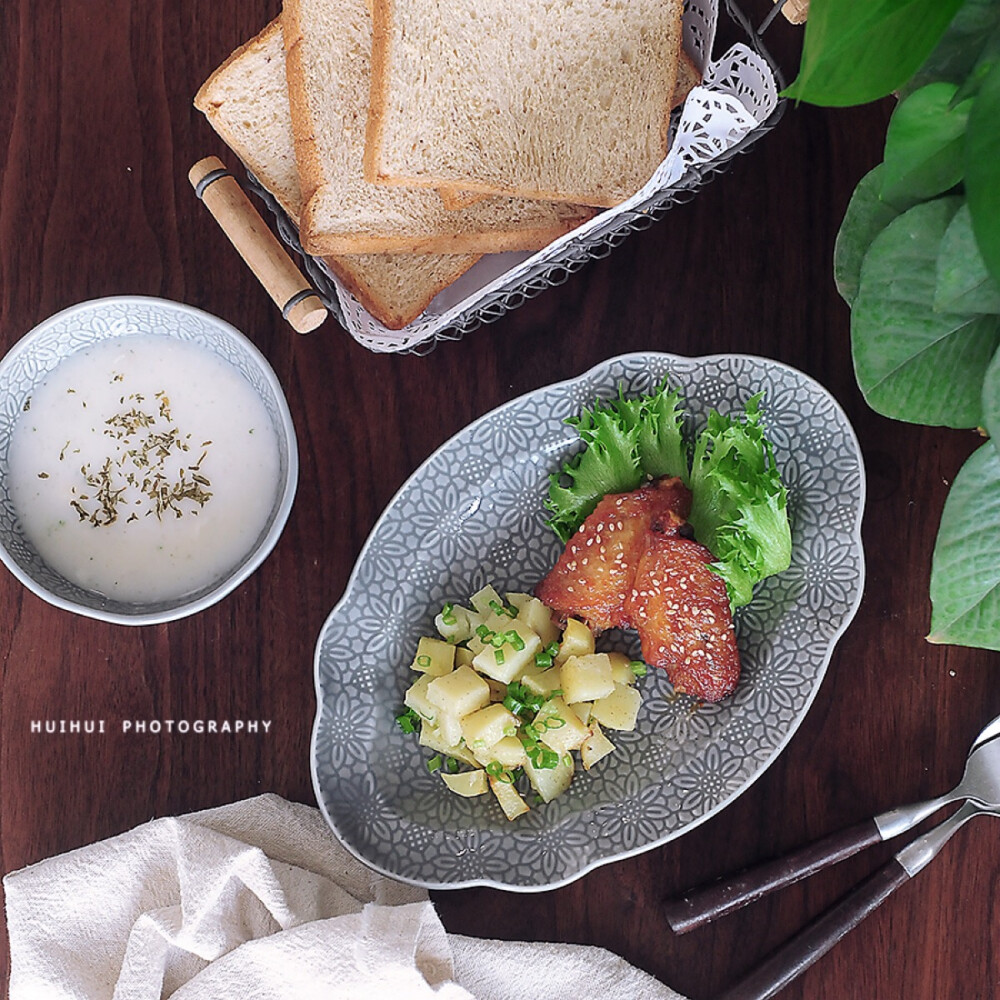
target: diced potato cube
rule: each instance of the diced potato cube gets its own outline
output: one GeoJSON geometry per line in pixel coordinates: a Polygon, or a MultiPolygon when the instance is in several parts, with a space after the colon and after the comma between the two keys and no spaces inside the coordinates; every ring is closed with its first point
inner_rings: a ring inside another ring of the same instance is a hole
{"type": "Polygon", "coordinates": [[[554,691],[561,690],[561,679],[559,667],[553,667],[542,671],[536,670],[525,672],[520,679],[521,683],[533,693],[546,696],[554,691]]]}
{"type": "Polygon", "coordinates": [[[507,604],[519,611],[533,598],[531,594],[519,592],[508,592],[506,595],[507,604]]]}
{"type": "Polygon", "coordinates": [[[537,768],[532,765],[529,758],[525,765],[525,772],[532,786],[545,802],[549,802],[553,799],[567,790],[572,782],[575,766],[572,756],[568,753],[562,753],[556,768],[537,768]]]}
{"type": "Polygon", "coordinates": [[[474,757],[478,763],[486,765],[495,761],[501,764],[505,769],[512,769],[523,766],[526,759],[526,754],[523,744],[516,736],[509,736],[503,738],[490,747],[478,748],[473,750],[474,757]]]}
{"type": "Polygon", "coordinates": [[[534,597],[530,597],[519,609],[518,618],[539,635],[543,647],[559,639],[559,628],[552,619],[551,610],[541,601],[534,597]]]}
{"type": "Polygon", "coordinates": [[[586,739],[580,748],[581,760],[585,769],[589,770],[599,761],[614,751],[615,747],[600,728],[599,724],[594,722],[592,735],[586,739]]]}
{"type": "Polygon", "coordinates": [[[533,725],[539,733],[539,741],[561,754],[579,748],[592,731],[584,724],[562,698],[554,697],[544,704],[533,720],[533,725]]]}
{"type": "Polygon", "coordinates": [[[470,598],[470,602],[475,610],[484,618],[496,612],[494,606],[503,606],[502,600],[498,592],[490,585],[486,585],[470,598]]]}
{"type": "Polygon", "coordinates": [[[435,628],[442,637],[455,643],[464,641],[471,636],[476,623],[473,619],[477,617],[469,609],[456,605],[448,604],[435,618],[435,628]]]}
{"type": "Polygon", "coordinates": [[[533,664],[535,655],[541,648],[541,641],[538,636],[522,622],[509,620],[502,632],[518,636],[514,642],[505,641],[501,647],[487,646],[474,658],[473,665],[479,672],[502,682],[509,683],[516,678],[526,669],[533,664]]]}
{"type": "Polygon", "coordinates": [[[488,684],[469,666],[461,666],[447,674],[434,678],[427,687],[427,697],[431,703],[446,712],[459,718],[489,704],[490,690],[488,684]]]}
{"type": "Polygon", "coordinates": [[[512,820],[529,811],[529,807],[512,783],[497,778],[489,777],[489,785],[501,806],[508,820],[512,820]]]}
{"type": "Polygon", "coordinates": [[[486,793],[488,786],[486,772],[480,768],[475,770],[453,774],[442,772],[441,777],[450,790],[463,797],[474,797],[486,793]]]}
{"type": "Polygon", "coordinates": [[[451,712],[440,711],[435,721],[436,726],[444,742],[450,746],[456,746],[461,743],[462,737],[461,718],[451,712]]]}
{"type": "Polygon", "coordinates": [[[560,672],[562,682],[563,698],[568,704],[584,701],[591,701],[611,694],[614,689],[611,660],[606,653],[593,653],[580,656],[571,656],[561,665],[560,672]]]}
{"type": "Polygon", "coordinates": [[[404,696],[404,705],[414,710],[424,719],[434,721],[439,713],[438,706],[431,702],[428,696],[428,685],[435,679],[434,675],[423,674],[409,687],[404,696]]]}
{"type": "Polygon", "coordinates": [[[455,658],[455,646],[442,640],[429,637],[420,637],[417,649],[411,669],[435,676],[440,676],[453,671],[455,658]]]}
{"type": "Polygon", "coordinates": [[[462,718],[462,732],[465,743],[472,750],[491,747],[505,737],[515,735],[519,721],[502,703],[493,703],[462,718]]]}
{"type": "Polygon", "coordinates": [[[470,649],[463,647],[457,647],[455,650],[455,666],[471,665],[475,655],[470,649]]]}
{"type": "Polygon", "coordinates": [[[631,667],[632,660],[622,652],[615,651],[608,654],[612,668],[612,676],[615,682],[626,685],[630,685],[634,684],[637,678],[631,667]]]}
{"type": "Polygon", "coordinates": [[[561,664],[570,656],[580,656],[593,653],[595,649],[593,632],[580,620],[569,618],[565,627],[556,658],[556,663],[561,664]]]}
{"type": "Polygon", "coordinates": [[[419,739],[420,745],[475,766],[478,761],[468,748],[462,746],[456,742],[450,742],[445,739],[438,726],[424,719],[422,723],[419,739]]]}
{"type": "Polygon", "coordinates": [[[591,718],[607,728],[624,731],[634,730],[641,701],[641,694],[636,688],[616,683],[614,690],[611,694],[594,702],[591,718]]]}
{"type": "Polygon", "coordinates": [[[506,697],[507,691],[507,684],[489,677],[484,677],[490,689],[490,698],[491,702],[500,702],[506,697]]]}

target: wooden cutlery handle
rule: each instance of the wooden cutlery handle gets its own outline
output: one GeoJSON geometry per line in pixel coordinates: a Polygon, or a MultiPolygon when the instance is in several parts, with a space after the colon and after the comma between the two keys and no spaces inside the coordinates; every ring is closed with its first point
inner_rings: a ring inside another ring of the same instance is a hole
{"type": "Polygon", "coordinates": [[[685,933],[741,908],[751,902],[840,861],[881,840],[881,836],[874,820],[868,820],[804,846],[786,855],[749,868],[737,874],[692,890],[668,902],[665,907],[667,918],[673,930],[679,934],[685,933]]]}
{"type": "Polygon", "coordinates": [[[911,877],[894,857],[887,864],[789,941],[742,981],[719,996],[716,1000],[766,1000],[782,989],[825,954],[843,937],[856,926],[897,888],[911,877]]]}
{"type": "Polygon", "coordinates": [[[217,157],[209,156],[196,163],[189,172],[189,179],[195,191],[293,328],[302,333],[311,332],[327,318],[326,307],[275,236],[267,226],[236,180],[217,157]]]}

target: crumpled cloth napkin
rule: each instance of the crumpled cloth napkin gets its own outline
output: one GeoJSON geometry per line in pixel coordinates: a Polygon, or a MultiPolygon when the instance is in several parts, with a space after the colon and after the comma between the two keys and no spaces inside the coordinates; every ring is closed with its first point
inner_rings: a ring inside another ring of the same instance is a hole
{"type": "Polygon", "coordinates": [[[34,864],[4,877],[11,963],[9,1000],[320,1000],[520,1000],[527,996],[558,1000],[683,1000],[678,994],[606,950],[587,946],[478,940],[446,933],[425,891],[372,873],[337,842],[317,810],[270,794],[186,816],[154,820],[120,836],[34,864]]]}

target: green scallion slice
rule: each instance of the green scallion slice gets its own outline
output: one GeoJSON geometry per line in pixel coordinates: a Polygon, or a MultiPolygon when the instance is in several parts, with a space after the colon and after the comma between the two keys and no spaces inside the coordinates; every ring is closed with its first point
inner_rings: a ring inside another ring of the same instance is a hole
{"type": "Polygon", "coordinates": [[[412,734],[419,731],[421,724],[420,717],[416,711],[409,707],[408,709],[394,718],[401,731],[407,734],[412,734]]]}

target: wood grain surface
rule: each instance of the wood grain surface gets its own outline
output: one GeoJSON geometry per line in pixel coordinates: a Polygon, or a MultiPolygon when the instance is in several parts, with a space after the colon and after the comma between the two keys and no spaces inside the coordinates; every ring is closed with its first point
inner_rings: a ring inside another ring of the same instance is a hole
{"type": "MultiPolygon", "coordinates": [[[[806,720],[776,763],[736,802],[680,840],[600,869],[557,891],[527,896],[477,888],[433,895],[448,929],[470,935],[601,944],[697,1000],[719,993],[892,853],[883,845],[685,937],[674,937],[661,910],[664,898],[689,885],[766,857],[901,803],[936,795],[958,781],[969,742],[1000,707],[997,654],[928,644],[930,555],[947,487],[978,440],[974,434],[893,423],[870,412],[855,386],[849,348],[849,316],[830,277],[834,237],[854,183],[879,159],[891,102],[841,112],[790,107],[777,130],[666,219],[496,323],[422,356],[374,356],[332,322],[306,337],[292,333],[192,192],[185,175],[195,160],[212,153],[238,165],[190,103],[197,87],[228,53],[278,13],[279,0],[105,0],[3,0],[0,13],[0,349],[5,351],[40,320],[80,300],[122,293],[156,294],[206,309],[246,332],[270,360],[286,392],[299,437],[302,479],[283,539],[261,569],[225,601],[185,622],[135,629],[98,623],[50,607],[0,572],[0,851],[4,873],[150,820],[267,792],[313,803],[307,751],[314,708],[311,655],[320,626],[340,596],[368,531],[399,486],[438,445],[493,406],[628,350],[663,350],[686,355],[735,351],[775,357],[818,378],[844,406],[860,438],[870,482],[864,525],[868,582],[859,614],[843,638],[806,720]],[[269,733],[234,737],[121,733],[122,719],[268,719],[269,733]],[[105,735],[32,735],[31,721],[107,719],[105,735]]],[[[937,859],[781,996],[878,1000],[1000,997],[997,826],[984,818],[962,829],[937,859]]],[[[802,31],[777,17],[765,38],[790,77],[796,67],[802,31]]],[[[747,0],[758,23],[771,0],[747,0]]]]}

